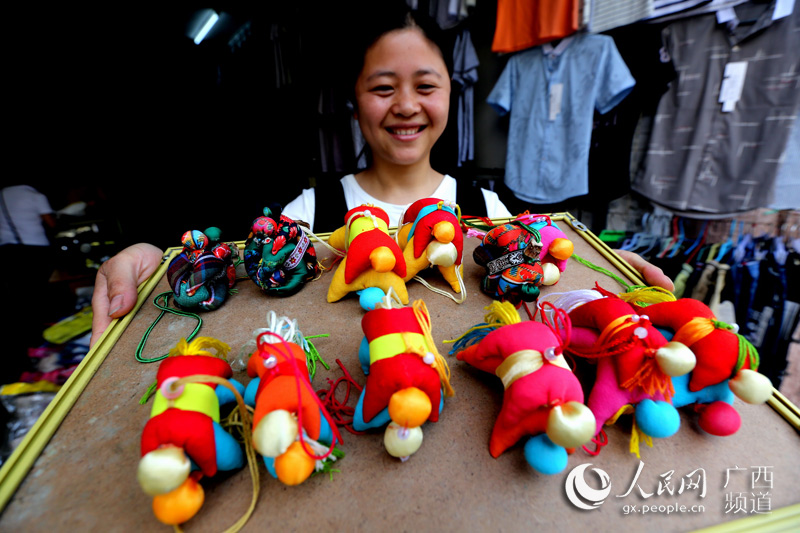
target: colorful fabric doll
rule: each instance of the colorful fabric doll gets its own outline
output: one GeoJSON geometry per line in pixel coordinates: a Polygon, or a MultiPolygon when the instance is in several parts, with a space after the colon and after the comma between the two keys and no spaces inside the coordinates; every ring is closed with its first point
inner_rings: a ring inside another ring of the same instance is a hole
{"type": "Polygon", "coordinates": [[[698,423],[703,430],[716,436],[726,436],[735,433],[741,425],[741,418],[733,406],[734,395],[746,402],[755,404],[764,403],[772,394],[772,384],[767,377],[757,372],[759,357],[755,347],[737,332],[738,328],[718,321],[711,310],[701,301],[689,299],[652,304],[641,310],[649,316],[653,324],[660,328],[666,337],[688,346],[695,353],[697,363],[692,373],[672,378],[675,393],[671,401],[676,408],[692,404],[699,415],[698,423]]]}
{"type": "Polygon", "coordinates": [[[233,288],[236,279],[234,262],[239,256],[238,247],[233,243],[222,243],[219,228],[211,227],[204,232],[193,230],[185,232],[182,237],[183,250],[170,263],[167,273],[168,282],[173,291],[176,304],[182,308],[210,311],[218,308],[225,302],[229,289],[233,288]]]}
{"type": "Polygon", "coordinates": [[[563,470],[567,463],[567,449],[587,444],[595,433],[595,417],[583,403],[584,398],[581,385],[562,355],[562,347],[569,342],[569,321],[564,311],[558,310],[563,329],[564,341],[554,326],[532,321],[521,322],[519,315],[511,303],[494,302],[489,308],[484,323],[477,325],[457,340],[451,354],[457,354],[457,358],[484,371],[497,375],[502,381],[505,389],[502,408],[495,423],[489,443],[489,452],[495,459],[525,436],[531,436],[523,447],[526,461],[537,471],[546,474],[554,474],[563,470]]]}
{"type": "Polygon", "coordinates": [[[404,256],[407,270],[405,281],[409,281],[426,268],[436,266],[455,292],[460,294],[464,292],[462,273],[463,236],[460,226],[460,212],[458,205],[446,202],[436,198],[426,198],[414,202],[405,212],[396,237],[404,256]]]}
{"type": "Polygon", "coordinates": [[[349,293],[358,291],[370,287],[377,287],[388,294],[390,288],[394,290],[404,304],[409,301],[404,279],[407,273],[405,260],[398,244],[389,235],[389,218],[385,211],[377,206],[363,205],[348,211],[345,217],[345,225],[334,232],[327,243],[339,250],[344,250],[345,256],[335,272],[330,285],[327,297],[328,302],[338,301],[349,293]]]}
{"type": "Polygon", "coordinates": [[[248,275],[265,293],[280,296],[289,296],[298,292],[308,280],[315,278],[320,272],[315,249],[307,235],[296,222],[281,214],[280,206],[264,207],[264,214],[253,222],[249,236],[245,244],[244,261],[248,275]]]}
{"type": "Polygon", "coordinates": [[[473,257],[477,264],[485,267],[487,272],[481,283],[482,291],[493,298],[502,301],[509,301],[518,309],[523,302],[535,302],[539,296],[541,285],[549,286],[555,284],[560,278],[559,266],[541,260],[543,248],[542,237],[540,231],[520,221],[513,221],[493,228],[484,235],[482,242],[473,252],[473,257]]]}
{"type": "Polygon", "coordinates": [[[573,255],[574,249],[574,245],[560,228],[546,215],[524,215],[517,218],[518,221],[522,222],[539,231],[542,247],[539,258],[542,263],[555,265],[559,271],[558,276],[565,271],[569,258],[573,255]]]}
{"type": "Polygon", "coordinates": [[[374,309],[363,315],[362,326],[365,336],[359,349],[359,359],[367,379],[355,410],[353,428],[359,431],[387,426],[384,436],[384,444],[389,454],[404,461],[421,447],[423,436],[421,426],[426,421],[436,422],[443,407],[445,397],[454,394],[449,382],[450,371],[446,361],[438,352],[431,335],[430,317],[423,300],[416,300],[412,307],[392,307],[391,294],[374,309]]]}
{"type": "Polygon", "coordinates": [[[138,480],[144,491],[153,497],[153,511],[160,521],[169,525],[177,525],[188,520],[198,512],[204,500],[204,492],[198,481],[204,476],[214,476],[219,470],[226,471],[238,469],[244,465],[245,459],[241,446],[220,424],[220,406],[235,401],[235,394],[221,383],[229,383],[240,395],[245,388],[231,378],[232,371],[224,356],[229,349],[228,345],[209,337],[200,337],[188,344],[183,338],[160,365],[157,374],[157,386],[150,418],[143,431],[141,439],[141,458],[138,469],[138,480]],[[216,349],[216,356],[205,349],[216,349]],[[180,385],[177,380],[189,382],[180,385]]]}
{"type": "Polygon", "coordinates": [[[306,343],[295,322],[286,318],[277,319],[272,311],[268,314],[270,327],[257,331],[256,343],[257,347],[250,357],[247,366],[247,374],[254,378],[248,385],[245,394],[245,403],[255,407],[253,418],[253,447],[262,455],[269,474],[290,486],[301,484],[314,472],[327,469],[330,462],[335,461],[341,454],[334,453],[334,446],[342,441],[339,432],[311,385],[306,352],[300,345],[306,343]]]}
{"type": "MultiPolygon", "coordinates": [[[[622,414],[634,411],[634,427],[631,439],[631,451],[638,455],[639,430],[644,436],[645,442],[651,445],[651,437],[665,438],[677,432],[680,422],[679,414],[669,401],[673,393],[671,377],[685,375],[695,367],[695,355],[684,345],[677,342],[668,342],[644,314],[639,314],[632,305],[613,295],[604,297],[598,293],[599,298],[577,305],[570,305],[569,316],[573,326],[571,342],[564,350],[573,355],[597,362],[596,378],[589,395],[587,404],[594,414],[597,423],[596,434],[600,434],[603,424],[612,424],[622,414]]],[[[571,293],[563,293],[562,297],[551,302],[559,308],[567,307],[562,303],[571,293]]]]}

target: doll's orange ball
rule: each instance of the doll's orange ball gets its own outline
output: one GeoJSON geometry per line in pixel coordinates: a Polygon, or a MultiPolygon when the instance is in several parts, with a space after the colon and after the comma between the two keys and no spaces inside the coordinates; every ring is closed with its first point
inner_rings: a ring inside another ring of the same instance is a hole
{"type": "Polygon", "coordinates": [[[371,265],[376,271],[382,273],[389,272],[395,267],[396,260],[392,251],[387,247],[381,246],[374,249],[369,256],[371,265]]]}
{"type": "Polygon", "coordinates": [[[455,228],[451,222],[444,221],[440,221],[434,225],[432,232],[437,241],[443,243],[448,243],[452,241],[455,235],[455,228]]]}
{"type": "Polygon", "coordinates": [[[185,480],[183,484],[171,492],[155,496],[152,503],[153,512],[158,520],[167,525],[177,525],[185,522],[192,518],[199,510],[202,506],[204,501],[204,492],[202,487],[194,478],[190,477],[185,480]]]}
{"type": "Polygon", "coordinates": [[[285,484],[291,486],[297,485],[305,481],[313,472],[315,468],[315,459],[310,456],[314,454],[307,444],[305,451],[299,441],[294,441],[284,453],[275,458],[274,465],[275,471],[279,480],[285,484]]]}
{"type": "Polygon", "coordinates": [[[412,428],[421,426],[429,417],[432,409],[432,405],[428,396],[421,390],[415,387],[410,387],[396,392],[391,396],[388,407],[389,416],[394,422],[403,427],[412,428]]]}
{"type": "Polygon", "coordinates": [[[555,258],[561,260],[566,260],[574,253],[574,245],[570,240],[563,238],[556,238],[551,243],[548,249],[549,254],[555,258]]]}

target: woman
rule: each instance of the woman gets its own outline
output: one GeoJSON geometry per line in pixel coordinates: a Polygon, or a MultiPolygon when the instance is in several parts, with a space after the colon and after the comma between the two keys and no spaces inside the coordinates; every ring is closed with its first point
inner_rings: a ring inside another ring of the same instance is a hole
{"type": "Polygon", "coordinates": [[[448,118],[450,98],[450,69],[440,46],[439,29],[433,21],[408,10],[404,4],[398,4],[394,9],[381,5],[381,13],[364,24],[353,56],[364,59],[346,78],[356,81],[348,89],[355,108],[355,115],[368,148],[369,167],[364,170],[318,190],[308,189],[286,206],[284,213],[292,219],[305,221],[316,231],[331,231],[343,225],[342,216],[350,209],[366,203],[381,206],[393,221],[398,221],[409,204],[421,198],[432,197],[440,198],[475,207],[465,212],[497,218],[512,216],[494,192],[458,184],[455,179],[438,172],[431,167],[431,150],[444,131],[448,118]]]}

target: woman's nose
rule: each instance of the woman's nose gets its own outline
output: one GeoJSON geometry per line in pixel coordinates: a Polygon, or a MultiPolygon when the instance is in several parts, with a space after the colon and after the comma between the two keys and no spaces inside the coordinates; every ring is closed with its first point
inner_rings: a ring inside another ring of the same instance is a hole
{"type": "Polygon", "coordinates": [[[406,117],[411,116],[420,111],[420,106],[415,94],[413,92],[401,91],[397,93],[395,102],[392,110],[395,114],[406,117]]]}

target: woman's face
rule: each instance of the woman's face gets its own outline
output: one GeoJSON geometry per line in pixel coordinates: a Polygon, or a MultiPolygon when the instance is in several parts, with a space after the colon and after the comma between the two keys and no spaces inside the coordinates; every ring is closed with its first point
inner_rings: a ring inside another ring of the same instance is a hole
{"type": "Polygon", "coordinates": [[[446,66],[438,48],[418,30],[412,28],[392,31],[381,37],[366,53],[364,66],[356,82],[357,117],[364,137],[371,149],[375,161],[381,160],[399,165],[410,165],[429,158],[431,149],[442,133],[447,123],[450,93],[450,81],[446,66]]]}

